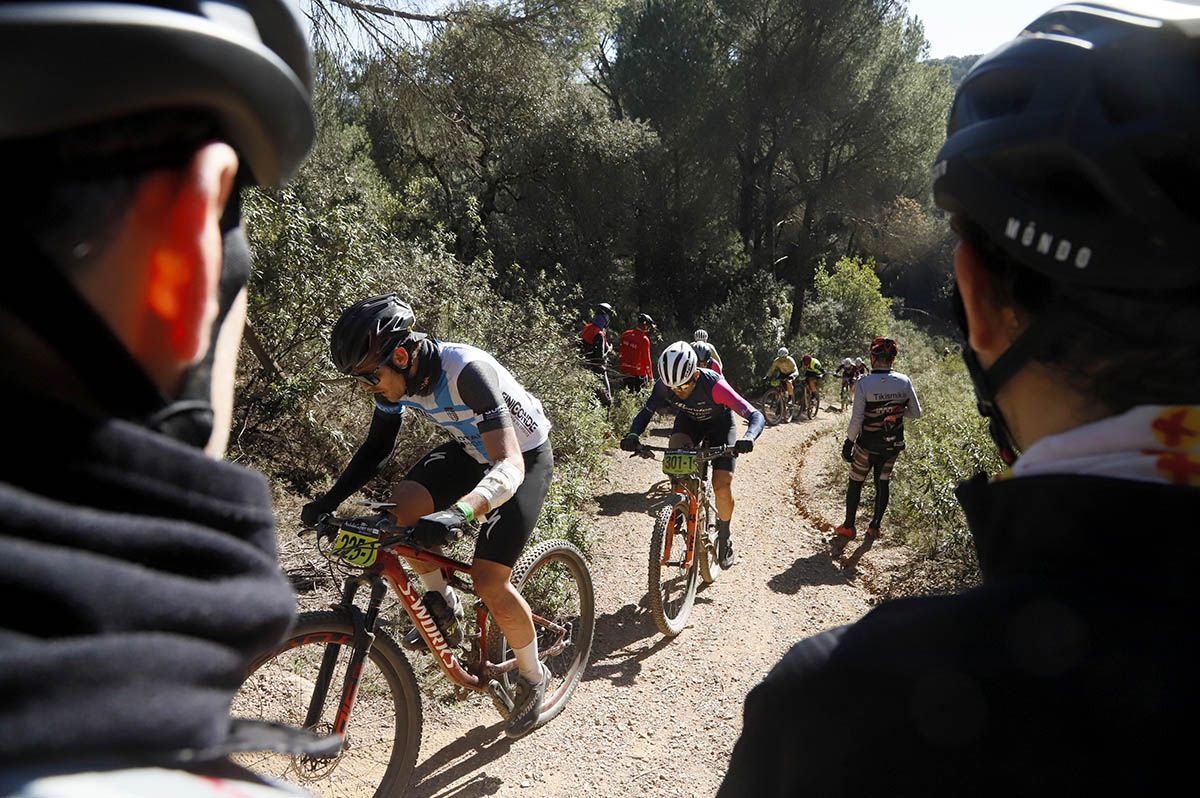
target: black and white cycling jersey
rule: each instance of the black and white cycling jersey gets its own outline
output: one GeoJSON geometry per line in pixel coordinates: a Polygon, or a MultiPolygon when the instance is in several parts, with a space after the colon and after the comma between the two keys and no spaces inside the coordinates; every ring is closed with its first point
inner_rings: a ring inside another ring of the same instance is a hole
{"type": "Polygon", "coordinates": [[[855,388],[852,413],[846,437],[868,451],[878,453],[898,451],[904,448],[903,427],[903,418],[919,418],[922,412],[915,390],[910,379],[904,374],[887,369],[874,369],[859,380],[855,388]]]}

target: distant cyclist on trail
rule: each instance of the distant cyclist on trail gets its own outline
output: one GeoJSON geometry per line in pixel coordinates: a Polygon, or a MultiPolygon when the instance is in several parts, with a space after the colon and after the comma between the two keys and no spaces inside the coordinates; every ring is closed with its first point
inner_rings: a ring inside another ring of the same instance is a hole
{"type": "Polygon", "coordinates": [[[875,492],[874,512],[867,531],[868,537],[874,539],[881,535],[881,522],[890,497],[890,478],[896,459],[905,447],[904,436],[904,418],[920,418],[922,412],[912,382],[907,376],[891,369],[898,352],[896,341],[878,336],[873,341],[870,352],[872,371],[858,381],[850,420],[842,451],[843,458],[851,464],[846,500],[846,514],[844,523],[835,529],[835,545],[843,544],[856,537],[855,520],[863,486],[868,474],[873,472],[875,492]]]}
{"type": "Polygon", "coordinates": [[[585,325],[579,336],[579,344],[586,367],[599,376],[601,385],[597,390],[597,397],[603,406],[608,407],[612,401],[612,394],[607,365],[608,358],[613,348],[607,337],[607,332],[615,317],[615,311],[612,305],[603,301],[595,307],[595,313],[592,320],[585,325]]]}
{"type": "MultiPolygon", "coordinates": [[[[764,377],[765,380],[771,380],[778,376],[790,403],[794,398],[794,381],[799,372],[799,368],[796,362],[786,347],[780,347],[777,351],[776,356],[764,377]]],[[[790,419],[785,416],[780,423],[787,423],[790,419]]]]}
{"type": "MultiPolygon", "coordinates": [[[[301,521],[310,527],[366,484],[390,458],[406,412],[410,410],[444,428],[453,439],[431,450],[391,487],[395,524],[415,527],[414,538],[429,548],[449,542],[455,532],[478,518],[482,524],[474,552],[473,583],[513,647],[520,672],[513,709],[505,734],[518,738],[533,730],[545,694],[546,674],[539,660],[531,610],[509,581],[512,569],[533,530],[553,476],[553,457],[549,436],[550,424],[541,406],[492,355],[469,345],[440,341],[413,330],[415,316],[409,304],[393,293],[363,299],[345,310],[331,332],[331,356],[339,372],[354,377],[374,398],[375,409],[367,436],[329,492],[303,507],[301,521]]],[[[452,648],[461,642],[459,623],[464,611],[437,564],[408,560],[427,590],[424,600],[452,648]]],[[[409,650],[424,650],[426,642],[415,627],[400,641],[409,650]]]]}
{"type": "MultiPolygon", "coordinates": [[[[815,396],[819,396],[818,380],[824,378],[825,372],[822,365],[818,359],[814,356],[805,354],[802,358],[800,365],[803,370],[803,376],[808,388],[808,392],[815,396]]],[[[807,392],[803,398],[807,410],[808,395],[807,392]]]]}
{"type": "MultiPolygon", "coordinates": [[[[678,341],[666,348],[658,359],[658,377],[651,395],[632,422],[630,430],[621,443],[622,450],[634,452],[640,448],[639,436],[647,427],[655,411],[667,408],[675,408],[676,416],[669,442],[670,447],[734,446],[738,454],[751,452],[765,425],[764,415],[743,398],[716,371],[698,368],[695,350],[686,341],[678,341]],[[747,420],[748,426],[742,438],[738,438],[734,413],[747,420]]],[[[731,567],[735,562],[730,533],[730,524],[735,504],[732,487],[735,458],[727,457],[713,460],[713,489],[717,504],[718,558],[721,568],[731,567]]]]}
{"type": "Polygon", "coordinates": [[[620,341],[619,358],[620,370],[623,375],[623,387],[633,391],[639,391],[653,380],[653,364],[649,334],[655,327],[652,317],[645,313],[639,313],[636,326],[622,333],[620,341]]]}
{"type": "Polygon", "coordinates": [[[690,345],[696,353],[698,361],[698,367],[712,370],[723,375],[723,364],[716,347],[709,342],[708,332],[704,329],[696,329],[693,335],[694,340],[690,345]]]}

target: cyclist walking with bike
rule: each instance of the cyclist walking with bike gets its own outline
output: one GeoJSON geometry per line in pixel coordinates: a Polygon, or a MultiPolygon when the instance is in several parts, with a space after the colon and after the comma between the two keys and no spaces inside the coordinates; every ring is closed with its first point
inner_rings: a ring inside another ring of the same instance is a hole
{"type": "Polygon", "coordinates": [[[632,391],[641,391],[653,378],[653,364],[651,352],[650,333],[655,327],[652,317],[645,313],[638,313],[637,326],[622,333],[620,340],[619,358],[620,370],[623,375],[623,387],[632,391]]]}
{"type": "Polygon", "coordinates": [[[912,382],[907,376],[891,369],[898,352],[897,342],[889,338],[876,337],[871,345],[870,354],[872,371],[858,381],[852,408],[852,413],[842,451],[843,458],[851,464],[846,500],[846,514],[844,523],[835,529],[834,545],[842,545],[856,537],[855,519],[864,483],[870,471],[874,474],[875,500],[873,516],[868,526],[868,537],[874,539],[880,535],[882,518],[890,498],[890,478],[896,459],[904,448],[904,418],[920,418],[922,412],[912,382]]]}
{"type": "MultiPolygon", "coordinates": [[[[309,527],[366,484],[389,459],[406,412],[411,409],[449,432],[453,440],[430,451],[391,487],[394,523],[414,527],[414,540],[430,549],[444,544],[477,518],[482,524],[475,550],[473,583],[512,646],[521,674],[506,734],[514,739],[534,730],[548,677],[539,658],[530,608],[509,582],[512,569],[533,530],[553,476],[553,458],[549,437],[550,424],[538,399],[530,395],[493,356],[472,346],[440,341],[412,329],[416,320],[411,306],[394,293],[362,299],[344,311],[331,333],[331,357],[339,371],[355,378],[374,397],[375,409],[368,435],[330,491],[302,508],[302,522],[309,527]]],[[[425,601],[452,647],[461,641],[459,600],[436,564],[409,559],[427,591],[425,601]]],[[[422,650],[427,643],[415,628],[402,641],[406,648],[422,650]]]]}
{"type": "MultiPolygon", "coordinates": [[[[658,358],[659,377],[649,398],[632,422],[630,430],[621,443],[622,450],[636,452],[640,446],[639,436],[645,430],[655,411],[670,407],[677,412],[669,443],[670,447],[683,447],[731,445],[740,454],[751,452],[765,425],[765,417],[740,395],[715,371],[699,368],[695,351],[686,341],[677,341],[666,348],[658,358]],[[749,422],[744,434],[739,440],[734,413],[749,422]]],[[[713,460],[713,490],[716,495],[719,563],[722,570],[734,564],[733,546],[730,537],[730,524],[735,504],[732,489],[734,457],[713,460]]]]}

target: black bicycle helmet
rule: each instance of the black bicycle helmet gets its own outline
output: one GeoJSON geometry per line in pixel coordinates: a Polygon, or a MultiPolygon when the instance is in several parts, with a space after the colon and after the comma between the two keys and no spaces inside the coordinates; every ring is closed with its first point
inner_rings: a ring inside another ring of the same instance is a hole
{"type": "Polygon", "coordinates": [[[1018,37],[978,61],[959,87],[949,118],[948,135],[932,170],[934,199],[940,207],[967,220],[1015,261],[1064,284],[1120,294],[1162,294],[1200,284],[1194,247],[1200,238],[1200,59],[1200,6],[1177,2],[1081,2],[1055,7],[1030,24],[1018,37]]]}
{"type": "Polygon", "coordinates": [[[192,109],[210,113],[217,120],[222,135],[237,150],[258,184],[279,185],[296,170],[313,142],[314,126],[311,110],[312,66],[303,22],[294,0],[111,0],[107,2],[2,1],[0,9],[0,140],[24,139],[159,110],[192,109]]]}
{"type": "Polygon", "coordinates": [[[639,327],[641,325],[647,325],[654,326],[655,323],[650,315],[645,313],[639,313],[637,318],[639,327]]]}
{"type": "Polygon", "coordinates": [[[349,375],[363,374],[376,368],[412,335],[415,316],[411,306],[392,293],[359,300],[343,312],[332,330],[330,341],[331,358],[339,372],[349,375]]]}
{"type": "Polygon", "coordinates": [[[610,318],[615,317],[615,311],[612,305],[606,302],[603,302],[596,305],[596,311],[604,314],[610,318]]]}

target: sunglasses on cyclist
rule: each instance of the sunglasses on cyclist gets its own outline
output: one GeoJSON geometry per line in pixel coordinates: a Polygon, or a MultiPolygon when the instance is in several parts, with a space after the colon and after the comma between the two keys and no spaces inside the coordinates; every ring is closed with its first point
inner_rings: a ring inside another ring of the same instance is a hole
{"type": "Polygon", "coordinates": [[[380,380],[380,368],[377,368],[370,372],[363,374],[353,374],[353,378],[363,385],[368,386],[375,386],[379,384],[380,380]]]}

